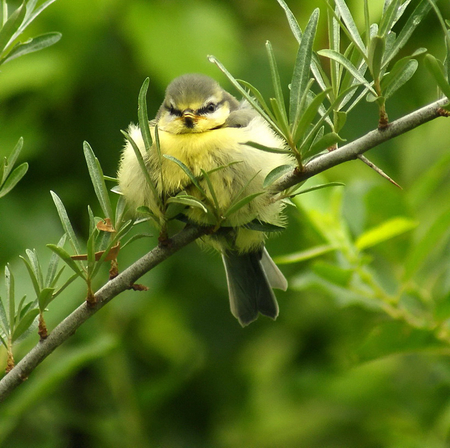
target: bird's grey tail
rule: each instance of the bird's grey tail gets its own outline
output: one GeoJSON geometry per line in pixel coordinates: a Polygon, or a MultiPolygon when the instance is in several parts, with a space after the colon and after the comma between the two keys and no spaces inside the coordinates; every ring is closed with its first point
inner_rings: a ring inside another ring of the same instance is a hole
{"type": "Polygon", "coordinates": [[[222,256],[226,272],[229,294],[231,312],[239,321],[242,326],[245,326],[258,318],[258,312],[275,320],[278,315],[278,306],[276,298],[272,290],[272,287],[285,290],[287,287],[287,281],[279,269],[271,259],[264,247],[257,251],[243,254],[230,250],[225,251],[222,256]]]}

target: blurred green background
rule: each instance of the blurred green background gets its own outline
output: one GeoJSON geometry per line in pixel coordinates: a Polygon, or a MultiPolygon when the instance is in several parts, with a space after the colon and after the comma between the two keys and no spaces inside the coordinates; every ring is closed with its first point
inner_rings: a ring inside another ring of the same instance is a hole
{"type": "MultiPolygon", "coordinates": [[[[220,257],[191,245],[142,278],[149,292],[124,292],[88,322],[67,343],[50,356],[10,398],[0,405],[0,445],[11,448],[146,447],[177,448],[347,448],[441,448],[450,446],[450,350],[401,350],[388,356],[360,355],[368,337],[390,319],[377,307],[345,296],[338,297],[307,278],[316,260],[282,266],[291,286],[287,293],[278,293],[281,313],[276,323],[263,318],[243,330],[229,312],[225,277],[220,257]]],[[[274,46],[284,85],[288,85],[297,47],[277,0],[191,0],[56,0],[26,32],[32,35],[59,30],[64,36],[57,45],[3,65],[0,75],[0,157],[9,153],[21,135],[26,142],[20,160],[30,162],[29,172],[14,191],[0,201],[0,267],[10,262],[20,294],[34,295],[18,256],[34,247],[45,261],[51,254],[44,244],[57,242],[62,232],[49,190],[60,195],[80,236],[87,236],[88,204],[100,215],[82,152],[83,140],[90,142],[106,174],[114,177],[123,141],[120,130],[137,121],[137,94],[145,77],[150,76],[149,115],[154,116],[170,80],[186,71],[210,74],[233,91],[217,68],[208,62],[205,55],[213,54],[237,77],[255,84],[266,96],[272,95],[264,44],[269,39],[274,46]]],[[[449,158],[450,136],[448,120],[440,119],[371,151],[368,156],[404,187],[401,192],[356,160],[328,171],[323,179],[345,181],[342,200],[343,225],[355,236],[393,216],[403,215],[419,222],[416,230],[368,251],[381,283],[391,289],[394,274],[402,269],[404,255],[450,208],[449,158]]],[[[440,275],[439,296],[450,301],[449,230],[441,233],[416,279],[433,301],[436,276],[440,275]]],[[[289,229],[267,243],[273,256],[304,250],[324,242],[302,210],[289,209],[289,229]]],[[[414,77],[387,105],[392,120],[436,99],[436,88],[422,64],[414,77]]],[[[444,53],[442,34],[434,14],[430,14],[413,36],[404,53],[423,46],[442,60],[444,53]]],[[[47,318],[50,329],[83,301],[85,292],[82,284],[73,286],[50,306],[47,318]]],[[[376,106],[362,103],[347,124],[342,135],[350,141],[377,126],[376,106]]],[[[323,9],[315,49],[326,47],[325,3],[307,0],[287,0],[303,28],[316,5],[323,9]]],[[[155,238],[140,240],[119,255],[122,269],[157,244],[155,238]]],[[[16,349],[18,360],[38,341],[36,334],[16,349]]],[[[363,1],[347,2],[362,25],[363,1]]],[[[383,6],[380,0],[369,2],[375,18],[383,6]]],[[[439,1],[446,18],[450,17],[450,3],[439,1]]],[[[106,269],[98,285],[107,279],[106,269]]]]}

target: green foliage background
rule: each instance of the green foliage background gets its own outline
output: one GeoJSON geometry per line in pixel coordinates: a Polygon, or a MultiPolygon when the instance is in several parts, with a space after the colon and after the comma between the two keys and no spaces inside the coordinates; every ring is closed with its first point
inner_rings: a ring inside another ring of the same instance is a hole
{"type": "MultiPolygon", "coordinates": [[[[243,330],[230,314],[224,273],[219,257],[191,245],[143,278],[150,291],[121,294],[40,366],[30,379],[0,406],[0,445],[11,447],[122,447],[207,448],[274,447],[443,448],[450,444],[450,370],[449,347],[432,338],[432,332],[414,329],[388,316],[377,303],[327,288],[319,275],[337,256],[331,253],[316,259],[282,266],[291,284],[287,293],[278,293],[281,312],[276,323],[263,318],[243,330]]],[[[17,279],[27,278],[18,256],[35,247],[43,259],[51,257],[45,243],[57,243],[62,233],[49,190],[55,191],[63,200],[80,235],[87,236],[87,204],[97,205],[83,156],[82,141],[90,142],[106,174],[114,176],[124,138],[119,131],[137,119],[137,94],[144,78],[150,76],[149,115],[155,114],[169,81],[184,72],[201,72],[213,76],[229,88],[224,76],[205,58],[208,53],[217,56],[236,77],[248,80],[267,96],[272,95],[264,45],[267,38],[273,43],[284,85],[288,85],[297,46],[276,0],[199,0],[191,3],[172,0],[58,0],[29,28],[30,35],[59,30],[64,36],[56,46],[3,65],[0,75],[0,157],[9,153],[22,134],[26,142],[21,157],[31,164],[28,173],[15,190],[0,201],[0,266],[10,261],[20,293],[33,296],[31,284],[17,279]]],[[[415,229],[363,252],[371,259],[375,277],[387,291],[395,291],[408,253],[429,234],[429,245],[420,259],[415,275],[404,287],[429,298],[428,305],[409,294],[407,306],[420,316],[437,307],[445,318],[450,314],[449,227],[441,224],[450,213],[449,122],[442,118],[369,152],[368,156],[404,187],[400,192],[359,162],[351,162],[327,172],[322,180],[345,181],[345,189],[308,194],[299,210],[289,210],[289,229],[267,244],[271,254],[280,256],[324,243],[323,237],[308,218],[312,209],[325,214],[337,210],[330,225],[347,230],[353,237],[398,215],[418,223],[415,229]]],[[[436,99],[433,80],[421,64],[413,79],[387,105],[391,120],[436,99]]],[[[443,59],[442,33],[432,12],[411,39],[405,53],[423,45],[443,59]]],[[[50,329],[84,300],[84,285],[73,286],[52,304],[46,318],[50,329]]],[[[376,127],[378,115],[374,104],[361,104],[342,135],[350,140],[376,127]]],[[[120,255],[120,267],[125,267],[156,244],[156,239],[140,240],[120,255]]],[[[317,2],[292,0],[287,2],[303,27],[317,2]]],[[[326,21],[323,13],[316,48],[326,47],[326,21]]],[[[17,348],[18,359],[39,340],[36,334],[17,348]]],[[[348,1],[355,18],[362,20],[363,1],[348,1]]],[[[382,8],[381,0],[369,3],[374,14],[382,8]]],[[[450,16],[449,3],[441,0],[444,18],[450,16]]]]}

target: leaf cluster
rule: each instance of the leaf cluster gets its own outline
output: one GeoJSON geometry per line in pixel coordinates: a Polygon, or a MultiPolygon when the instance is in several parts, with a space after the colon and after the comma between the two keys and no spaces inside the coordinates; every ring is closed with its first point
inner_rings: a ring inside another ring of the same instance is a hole
{"type": "Polygon", "coordinates": [[[36,18],[41,13],[51,4],[56,0],[48,0],[39,5],[37,0],[31,0],[25,1],[11,14],[8,13],[8,5],[6,0],[1,0],[0,15],[0,65],[22,56],[48,47],[54,44],[60,40],[62,34],[55,32],[46,33],[33,38],[30,38],[23,42],[18,41],[19,37],[36,18]]]}

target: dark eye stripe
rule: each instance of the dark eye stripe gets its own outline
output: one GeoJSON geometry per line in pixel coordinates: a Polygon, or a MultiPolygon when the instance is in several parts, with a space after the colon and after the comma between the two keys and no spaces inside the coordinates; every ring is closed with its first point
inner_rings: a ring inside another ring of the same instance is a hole
{"type": "Polygon", "coordinates": [[[171,115],[180,116],[182,116],[182,112],[178,109],[174,108],[172,105],[167,105],[165,106],[171,115]]]}

